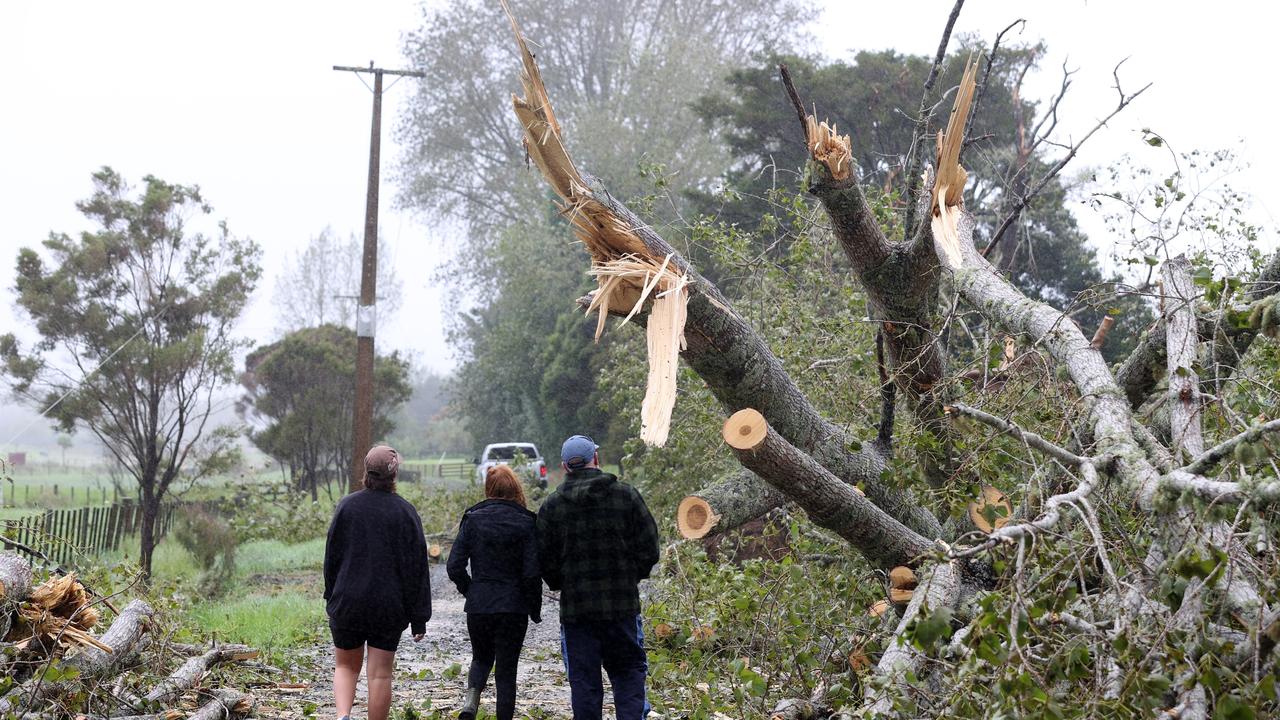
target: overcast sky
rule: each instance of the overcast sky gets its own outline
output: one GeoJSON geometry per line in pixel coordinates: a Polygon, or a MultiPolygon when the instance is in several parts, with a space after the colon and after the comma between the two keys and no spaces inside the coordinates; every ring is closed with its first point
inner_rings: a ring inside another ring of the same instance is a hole
{"type": "MultiPolygon", "coordinates": [[[[0,63],[4,101],[0,117],[0,331],[18,327],[11,294],[13,263],[18,247],[37,244],[52,230],[75,232],[86,227],[72,204],[90,193],[90,172],[109,164],[135,182],[149,172],[172,182],[196,183],[235,233],[255,238],[265,248],[265,279],[241,330],[259,342],[274,339],[271,286],[283,262],[327,224],[344,234],[362,232],[371,96],[355,75],[331,71],[333,64],[401,66],[400,36],[419,22],[423,6],[412,0],[364,0],[360,2],[69,0],[30,2],[0,2],[0,63]]],[[[1129,90],[1154,81],[1154,87],[1087,148],[1078,166],[1104,165],[1123,151],[1140,149],[1135,130],[1152,126],[1183,149],[1223,147],[1242,139],[1253,167],[1270,170],[1280,163],[1269,81],[1274,13],[1267,4],[1220,0],[1211,4],[1183,2],[1021,2],[970,0],[956,29],[989,38],[1018,16],[1029,21],[1017,40],[1046,39],[1053,54],[1031,84],[1034,96],[1056,91],[1063,57],[1080,72],[1064,109],[1064,137],[1078,136],[1115,105],[1110,69],[1128,55],[1122,76],[1129,90]]],[[[444,342],[441,302],[430,277],[445,256],[447,235],[394,208],[393,160],[398,154],[391,131],[408,92],[408,79],[385,97],[382,233],[390,239],[404,290],[403,307],[396,321],[379,328],[379,347],[411,350],[423,365],[446,371],[456,362],[444,342]]],[[[856,49],[894,49],[932,55],[952,0],[885,3],[828,0],[826,12],[809,28],[827,56],[847,57],[856,49]]],[[[1270,224],[1266,201],[1277,187],[1272,175],[1256,170],[1235,180],[1258,200],[1253,217],[1270,224]]],[[[495,42],[510,43],[506,27],[495,29],[495,42]]]]}

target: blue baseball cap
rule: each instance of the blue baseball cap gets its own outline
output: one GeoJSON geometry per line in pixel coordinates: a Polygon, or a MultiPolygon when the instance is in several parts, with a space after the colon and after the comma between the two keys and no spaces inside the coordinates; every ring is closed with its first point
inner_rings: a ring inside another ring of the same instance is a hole
{"type": "Polygon", "coordinates": [[[590,437],[583,435],[574,435],[563,442],[561,453],[562,462],[571,469],[580,469],[592,462],[598,447],[590,437]]]}

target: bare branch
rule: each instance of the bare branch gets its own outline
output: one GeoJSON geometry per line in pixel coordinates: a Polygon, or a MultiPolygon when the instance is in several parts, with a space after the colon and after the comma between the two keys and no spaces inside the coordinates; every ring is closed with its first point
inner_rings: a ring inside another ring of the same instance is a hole
{"type": "Polygon", "coordinates": [[[784,64],[779,64],[779,70],[781,78],[790,100],[797,114],[807,146],[810,140],[808,133],[808,123],[806,119],[807,113],[791,78],[788,67],[784,64]]]}
{"type": "Polygon", "coordinates": [[[1016,221],[1022,212],[1037,195],[1044,190],[1050,181],[1060,173],[1075,156],[1083,145],[1100,129],[1115,116],[1151,87],[1151,82],[1134,93],[1126,95],[1120,88],[1117,66],[1113,73],[1116,78],[1116,87],[1120,94],[1120,100],[1116,108],[1098,123],[1078,142],[1071,146],[1066,155],[1055,164],[1036,184],[1030,191],[1020,197],[1015,207],[1005,218],[992,236],[992,240],[981,253],[982,258],[988,258],[994,250],[1010,225],[1016,221]]]}
{"type": "Polygon", "coordinates": [[[991,50],[988,54],[983,76],[976,93],[973,108],[965,127],[965,149],[971,144],[993,137],[989,134],[978,137],[971,137],[972,128],[988,86],[994,63],[999,51],[1001,41],[1006,33],[1016,26],[1022,25],[1025,30],[1026,19],[1019,18],[1011,23],[997,34],[991,50]]]}
{"type": "Polygon", "coordinates": [[[1045,502],[1043,513],[1034,521],[1004,526],[991,532],[982,544],[963,549],[953,549],[950,553],[950,557],[955,558],[971,557],[1003,543],[1012,543],[1022,538],[1033,537],[1056,526],[1061,519],[1061,508],[1065,505],[1074,505],[1083,503],[1096,487],[1098,477],[1094,464],[1086,460],[1080,464],[1081,479],[1076,488],[1069,492],[1053,496],[1045,502]]]}
{"type": "Polygon", "coordinates": [[[1092,463],[1090,459],[1078,455],[1047,440],[1035,433],[1023,430],[1015,424],[1003,419],[972,407],[957,403],[948,406],[945,410],[973,418],[1033,447],[1068,465],[1077,466],[1092,463]]]}
{"type": "Polygon", "coordinates": [[[1251,428],[1205,451],[1181,469],[1187,473],[1194,475],[1202,475],[1210,470],[1234,451],[1235,447],[1243,443],[1255,443],[1265,434],[1280,431],[1280,418],[1251,428]]]}

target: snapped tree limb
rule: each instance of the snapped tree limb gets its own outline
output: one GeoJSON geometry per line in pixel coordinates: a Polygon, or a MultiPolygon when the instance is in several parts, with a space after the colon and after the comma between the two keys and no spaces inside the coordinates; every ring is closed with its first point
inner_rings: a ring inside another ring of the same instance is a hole
{"type": "MultiPolygon", "coordinates": [[[[684,348],[679,354],[705,380],[715,396],[731,411],[751,406],[759,409],[782,436],[846,483],[862,485],[869,498],[887,513],[926,537],[939,538],[942,525],[906,491],[889,486],[879,478],[888,460],[887,451],[872,444],[861,450],[850,449],[857,442],[842,428],[822,417],[791,379],[761,336],[735,311],[714,285],[700,276],[666,241],[609,193],[599,181],[574,167],[565,148],[534,62],[517,27],[516,32],[524,60],[527,100],[515,100],[533,159],[548,182],[565,201],[575,228],[590,235],[582,240],[604,259],[610,248],[624,250],[636,257],[655,258],[654,268],[666,262],[666,273],[687,278],[687,311],[684,328],[684,348]]],[[[597,307],[607,314],[609,306],[602,299],[597,307]]]]}
{"type": "Polygon", "coordinates": [[[860,491],[842,482],[815,461],[789,443],[770,427],[764,416],[754,409],[747,408],[737,412],[726,421],[721,434],[742,464],[796,501],[817,525],[831,530],[849,542],[875,566],[890,568],[902,565],[917,565],[922,556],[934,549],[934,544],[890,516],[864,497],[860,491]]]}

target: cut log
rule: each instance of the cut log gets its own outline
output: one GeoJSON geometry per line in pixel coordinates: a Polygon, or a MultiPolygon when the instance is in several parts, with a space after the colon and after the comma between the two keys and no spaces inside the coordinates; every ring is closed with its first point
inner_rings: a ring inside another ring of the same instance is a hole
{"type": "Polygon", "coordinates": [[[237,651],[234,646],[219,646],[211,649],[200,655],[189,659],[166,678],[160,681],[145,697],[146,701],[152,703],[164,702],[180,695],[186,690],[196,686],[206,673],[217,664],[233,661],[239,658],[248,659],[245,653],[237,651]]]}
{"type": "Polygon", "coordinates": [[[0,601],[21,602],[30,595],[32,584],[32,571],[29,561],[15,553],[0,553],[0,601]]]}
{"type": "Polygon", "coordinates": [[[889,576],[890,587],[893,588],[910,590],[915,588],[917,584],[917,579],[915,573],[911,568],[904,566],[899,566],[890,571],[889,576]]]}
{"type": "Polygon", "coordinates": [[[786,495],[750,472],[744,471],[685,497],[677,508],[677,528],[684,539],[696,539],[734,529],[783,505],[786,501],[786,495]]]}
{"type": "Polygon", "coordinates": [[[869,607],[868,614],[873,617],[879,617],[889,610],[890,606],[887,600],[879,600],[869,607]]]}
{"type": "Polygon", "coordinates": [[[991,486],[983,486],[980,498],[969,503],[969,516],[975,527],[987,534],[1005,526],[1012,518],[1013,509],[1010,502],[1003,492],[991,486]]]}
{"type": "Polygon", "coordinates": [[[433,561],[438,561],[442,555],[443,552],[442,547],[439,543],[431,543],[428,547],[428,552],[429,558],[433,561]]]}
{"type": "Polygon", "coordinates": [[[812,458],[795,448],[770,427],[759,412],[749,408],[735,413],[723,427],[723,436],[743,465],[783,492],[803,508],[817,525],[831,530],[849,542],[874,565],[887,568],[911,564],[934,546],[931,542],[896,520],[825,469],[812,458]]]}
{"type": "Polygon", "coordinates": [[[889,592],[889,600],[892,605],[897,606],[903,606],[909,603],[913,597],[914,592],[910,589],[895,588],[891,588],[889,592]]]}

